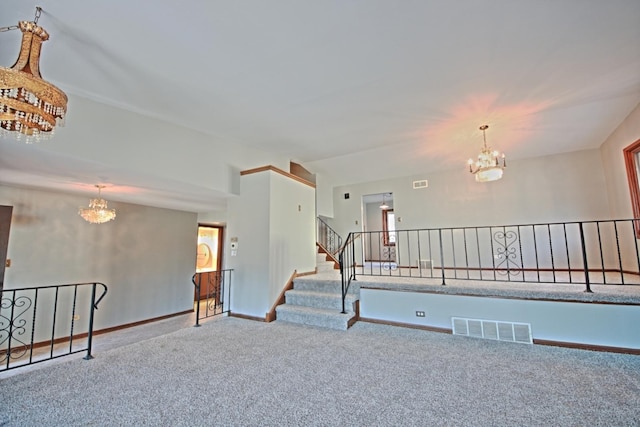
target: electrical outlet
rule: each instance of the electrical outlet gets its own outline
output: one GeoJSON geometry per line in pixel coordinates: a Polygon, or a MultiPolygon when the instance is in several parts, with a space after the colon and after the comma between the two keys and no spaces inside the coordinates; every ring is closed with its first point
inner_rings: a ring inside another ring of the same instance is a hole
{"type": "Polygon", "coordinates": [[[425,311],[416,311],[416,317],[425,317],[425,311]]]}
{"type": "Polygon", "coordinates": [[[73,316],[73,320],[75,321],[80,320],[80,315],[76,314],[73,316]]]}

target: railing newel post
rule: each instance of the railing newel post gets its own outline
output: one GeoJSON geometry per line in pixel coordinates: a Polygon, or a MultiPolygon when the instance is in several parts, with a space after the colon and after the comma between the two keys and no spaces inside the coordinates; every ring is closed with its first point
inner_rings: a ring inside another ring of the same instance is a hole
{"type": "Polygon", "coordinates": [[[194,327],[198,327],[200,326],[199,322],[200,310],[200,297],[201,292],[200,283],[201,279],[198,275],[198,273],[195,273],[193,277],[192,282],[194,283],[196,294],[196,321],[194,327]],[[198,277],[198,279],[196,282],[196,277],[198,277]]]}
{"type": "Polygon", "coordinates": [[[93,328],[95,308],[96,300],[95,301],[96,296],[96,292],[97,282],[92,283],[91,298],[91,304],[89,316],[89,322],[87,336],[87,353],[83,359],[85,360],[89,360],[93,359],[92,353],[92,346],[93,328]]]}

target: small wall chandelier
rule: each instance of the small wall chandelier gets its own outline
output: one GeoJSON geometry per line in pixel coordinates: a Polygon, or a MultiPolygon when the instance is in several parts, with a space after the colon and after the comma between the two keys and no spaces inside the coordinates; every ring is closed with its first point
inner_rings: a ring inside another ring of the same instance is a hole
{"type": "Polygon", "coordinates": [[[115,209],[107,209],[107,201],[101,198],[101,189],[105,187],[104,185],[95,185],[98,189],[98,198],[90,199],[89,208],[79,208],[78,214],[86,221],[93,224],[101,224],[112,220],[116,217],[116,213],[115,209]]]}
{"type": "Polygon", "coordinates": [[[470,159],[468,160],[469,170],[474,175],[477,182],[484,182],[495,181],[501,179],[503,175],[503,171],[506,166],[506,162],[504,153],[500,154],[497,150],[492,152],[486,141],[486,130],[490,126],[486,125],[482,125],[479,129],[483,131],[483,146],[477,160],[470,159]]]}
{"type": "Polygon", "coordinates": [[[28,143],[50,138],[53,134],[56,126],[63,126],[67,107],[67,95],[55,86],[43,80],[40,74],[39,63],[41,44],[49,38],[49,34],[41,27],[37,25],[42,9],[37,6],[34,21],[20,21],[16,26],[0,28],[0,32],[18,29],[22,30],[22,42],[18,58],[11,68],[0,67],[0,134],[6,135],[11,134],[19,140],[24,140],[28,143]]]}

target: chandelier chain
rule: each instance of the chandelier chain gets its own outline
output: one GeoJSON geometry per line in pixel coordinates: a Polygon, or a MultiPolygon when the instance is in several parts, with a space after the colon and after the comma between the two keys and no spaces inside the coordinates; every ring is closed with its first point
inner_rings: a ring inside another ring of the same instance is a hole
{"type": "Polygon", "coordinates": [[[36,10],[34,20],[35,21],[33,21],[36,25],[41,15],[42,9],[41,7],[37,6],[36,5],[36,10]]]}
{"type": "MultiPolygon", "coordinates": [[[[37,5],[33,24],[37,24],[42,12],[42,8],[38,6],[37,5]]],[[[19,25],[12,25],[14,26],[0,27],[0,32],[5,32],[13,30],[19,29],[19,25]]]]}
{"type": "Polygon", "coordinates": [[[18,29],[19,28],[18,25],[14,25],[12,26],[4,27],[0,27],[0,32],[5,32],[18,29]]]}

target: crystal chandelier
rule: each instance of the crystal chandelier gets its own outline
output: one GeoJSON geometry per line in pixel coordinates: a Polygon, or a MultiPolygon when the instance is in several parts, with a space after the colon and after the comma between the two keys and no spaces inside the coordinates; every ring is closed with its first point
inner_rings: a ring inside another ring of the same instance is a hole
{"type": "Polygon", "coordinates": [[[63,126],[67,107],[67,95],[56,87],[42,79],[40,74],[39,63],[41,44],[49,38],[49,34],[41,27],[36,25],[42,9],[37,7],[34,21],[20,21],[16,26],[0,28],[0,32],[18,29],[22,30],[22,42],[18,58],[11,68],[0,67],[0,134],[5,135],[13,134],[16,139],[29,143],[50,138],[53,134],[56,126],[63,126]]]}
{"type": "Polygon", "coordinates": [[[89,208],[79,208],[78,214],[86,221],[93,224],[101,224],[112,220],[116,217],[116,213],[115,209],[107,209],[107,201],[101,198],[101,189],[105,187],[104,185],[95,185],[98,189],[98,198],[90,199],[89,208]]]}
{"type": "Polygon", "coordinates": [[[475,175],[476,182],[484,182],[495,181],[501,179],[503,175],[503,170],[506,166],[505,153],[501,154],[497,151],[491,151],[491,150],[486,141],[486,130],[490,126],[486,125],[482,125],[479,129],[483,131],[483,137],[484,141],[482,149],[476,161],[472,159],[468,159],[469,171],[475,175]]]}

